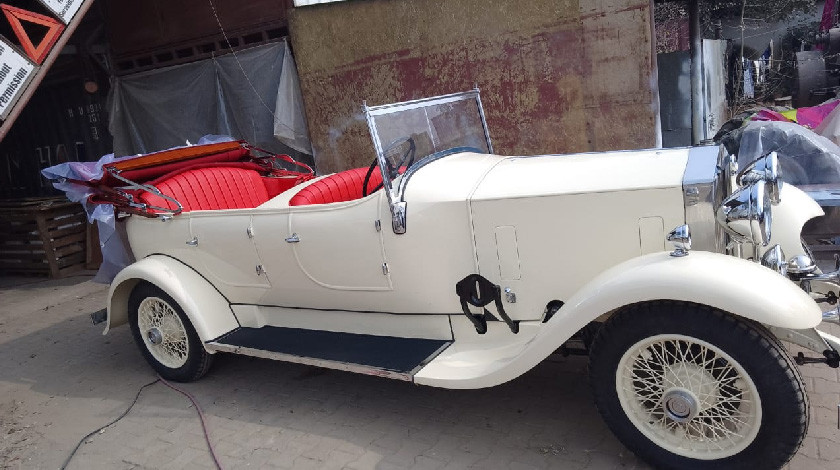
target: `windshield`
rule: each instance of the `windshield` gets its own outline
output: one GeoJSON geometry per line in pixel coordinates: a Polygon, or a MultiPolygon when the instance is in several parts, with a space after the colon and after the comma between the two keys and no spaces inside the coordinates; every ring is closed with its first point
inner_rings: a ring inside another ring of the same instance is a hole
{"type": "MultiPolygon", "coordinates": [[[[369,126],[384,177],[390,183],[413,166],[417,167],[423,164],[425,158],[431,155],[438,155],[450,149],[461,149],[481,153],[492,153],[492,148],[486,128],[478,90],[402,103],[365,108],[369,126]]],[[[388,189],[392,188],[394,184],[385,184],[388,189]]]]}

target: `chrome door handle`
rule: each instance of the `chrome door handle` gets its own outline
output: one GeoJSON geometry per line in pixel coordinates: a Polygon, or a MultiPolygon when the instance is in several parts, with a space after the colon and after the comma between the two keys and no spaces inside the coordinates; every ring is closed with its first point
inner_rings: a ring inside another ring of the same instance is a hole
{"type": "Polygon", "coordinates": [[[292,236],[289,237],[284,240],[288,243],[298,243],[300,240],[299,236],[295,233],[293,233],[292,236]]]}
{"type": "Polygon", "coordinates": [[[186,244],[190,246],[196,246],[200,243],[199,242],[197,237],[193,237],[193,239],[188,241],[186,241],[186,244]]]}

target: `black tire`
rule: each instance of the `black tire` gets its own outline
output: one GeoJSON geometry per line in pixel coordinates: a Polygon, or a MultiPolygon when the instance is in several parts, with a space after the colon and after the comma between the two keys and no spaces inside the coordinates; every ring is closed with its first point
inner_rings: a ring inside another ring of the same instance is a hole
{"type": "Polygon", "coordinates": [[[664,301],[632,305],[614,314],[603,326],[594,339],[590,354],[590,379],[596,404],[604,420],[621,442],[638,456],[657,468],[676,469],[769,469],[783,467],[799,449],[808,427],[808,402],[803,381],[796,366],[779,341],[763,326],[706,306],[681,302],[664,301]],[[700,435],[707,433],[723,444],[727,425],[735,427],[738,444],[727,450],[701,457],[703,441],[700,435]],[[674,377],[682,370],[691,375],[681,384],[694,393],[689,399],[674,377]],[[731,363],[714,349],[730,357],[737,367],[726,370],[723,366],[731,363]],[[738,416],[742,421],[725,421],[711,416],[738,416]],[[633,417],[629,417],[619,395],[623,398],[633,417]],[[679,415],[674,410],[696,413],[679,415]],[[654,366],[658,363],[665,363],[661,370],[654,366]],[[665,402],[678,405],[666,408],[665,402]],[[670,357],[665,351],[677,352],[670,357]],[[756,393],[760,400],[751,400],[756,393]],[[700,403],[692,400],[702,396],[700,403]]]}
{"type": "Polygon", "coordinates": [[[147,282],[141,282],[133,289],[128,302],[129,323],[135,341],[146,359],[159,375],[165,379],[180,382],[188,382],[196,380],[205,375],[211,366],[214,356],[207,352],[190,322],[180,306],[169,295],[159,288],[147,282]],[[160,329],[153,335],[147,331],[141,332],[139,321],[141,304],[146,308],[151,304],[172,310],[167,310],[168,324],[183,328],[182,332],[183,336],[179,338],[168,333],[161,333],[160,329]],[[153,337],[161,344],[165,344],[171,336],[180,348],[184,347],[185,351],[172,352],[163,350],[154,345],[153,337]],[[180,320],[180,324],[171,316],[173,312],[180,320]],[[169,364],[164,364],[169,359],[173,361],[169,364]]]}

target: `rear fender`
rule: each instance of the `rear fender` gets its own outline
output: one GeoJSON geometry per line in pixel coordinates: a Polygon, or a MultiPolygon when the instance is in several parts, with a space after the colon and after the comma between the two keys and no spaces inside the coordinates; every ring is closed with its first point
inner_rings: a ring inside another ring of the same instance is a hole
{"type": "Polygon", "coordinates": [[[103,334],[107,334],[110,329],[128,322],[128,299],[133,289],[139,282],[146,281],[165,291],[177,302],[189,319],[201,340],[205,342],[215,339],[239,326],[227,300],[209,282],[190,267],[170,257],[159,255],[154,255],[136,262],[122,270],[112,282],[107,299],[107,323],[103,334]]]}

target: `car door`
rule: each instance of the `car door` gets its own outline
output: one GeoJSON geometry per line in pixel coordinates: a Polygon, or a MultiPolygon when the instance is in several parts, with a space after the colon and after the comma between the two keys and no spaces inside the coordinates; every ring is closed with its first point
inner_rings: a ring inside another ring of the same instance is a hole
{"type": "Polygon", "coordinates": [[[192,239],[187,242],[197,254],[192,258],[197,260],[196,269],[215,286],[232,303],[256,303],[270,287],[269,279],[260,261],[253,239],[253,229],[251,225],[251,215],[243,210],[236,213],[208,212],[194,212],[189,222],[192,239]]]}
{"type": "Polygon", "coordinates": [[[366,291],[372,292],[393,290],[381,236],[381,213],[382,195],[353,201],[292,207],[287,214],[259,214],[255,216],[254,227],[259,252],[266,269],[275,281],[271,290],[260,300],[261,304],[295,307],[336,309],[353,302],[354,310],[375,307],[376,297],[355,296],[352,302],[348,302],[347,292],[366,291]]]}

